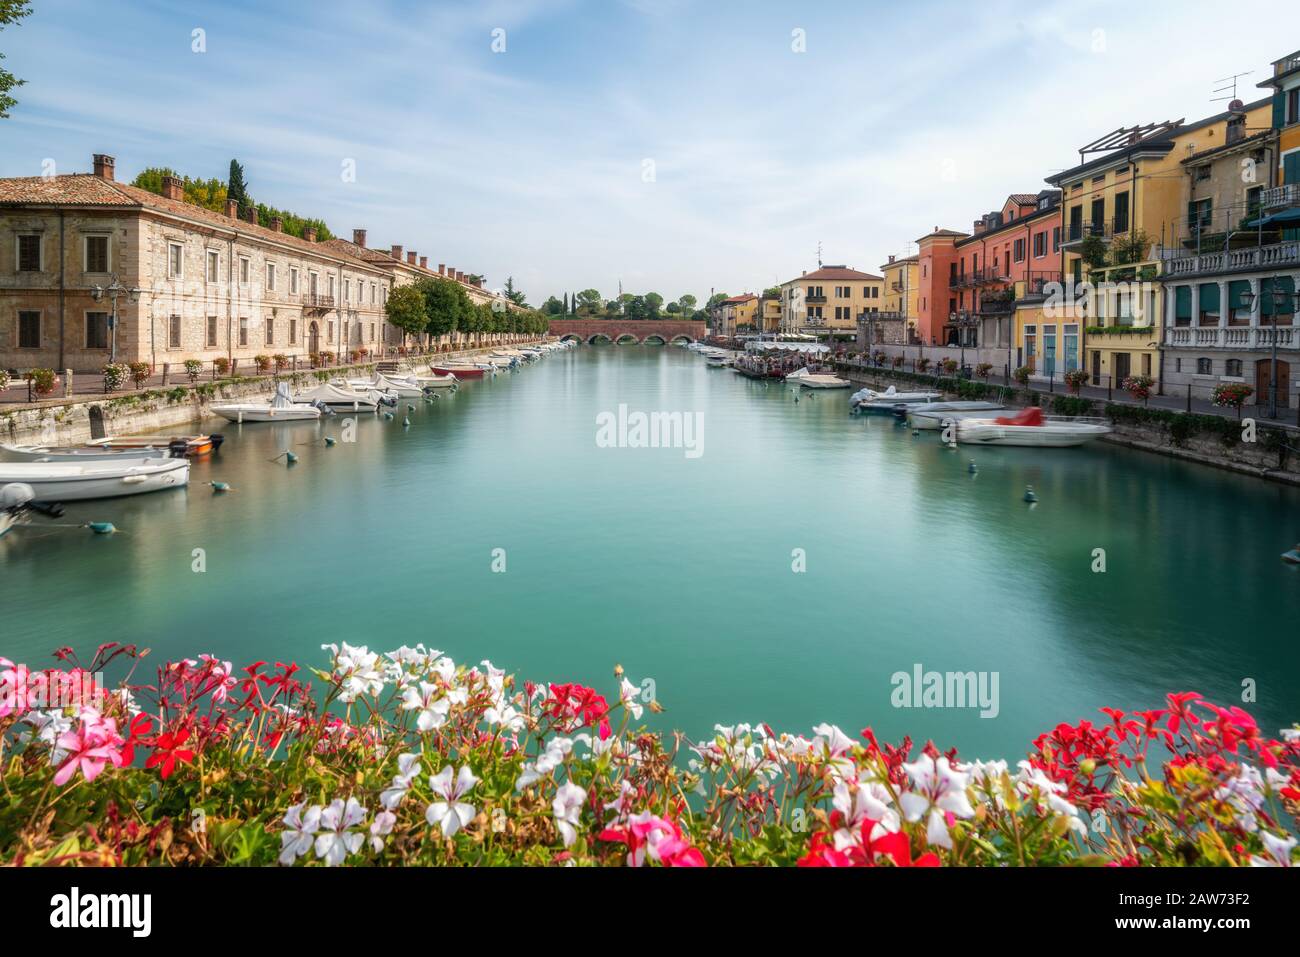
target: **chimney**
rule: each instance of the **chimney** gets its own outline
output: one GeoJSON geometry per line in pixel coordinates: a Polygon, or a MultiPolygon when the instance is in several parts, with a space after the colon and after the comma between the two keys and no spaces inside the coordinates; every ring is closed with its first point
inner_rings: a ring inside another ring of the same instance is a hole
{"type": "Polygon", "coordinates": [[[249,204],[245,211],[245,218],[248,223],[253,224],[258,224],[258,215],[256,207],[251,204],[249,204]]]}
{"type": "Polygon", "coordinates": [[[481,289],[483,286],[483,279],[479,278],[476,283],[476,287],[481,289]]]}
{"type": "Polygon", "coordinates": [[[391,246],[391,256],[394,260],[401,261],[403,248],[401,245],[395,244],[391,246]]]}
{"type": "Polygon", "coordinates": [[[310,243],[315,243],[317,240],[317,231],[315,227],[311,226],[305,226],[303,229],[303,239],[310,243]]]}
{"type": "Polygon", "coordinates": [[[457,270],[456,273],[456,277],[455,277],[458,282],[464,282],[464,275],[465,275],[463,271],[457,270]]]}
{"type": "Polygon", "coordinates": [[[165,175],[162,180],[162,195],[167,199],[179,201],[183,201],[184,197],[183,183],[181,179],[170,175],[165,175]]]}
{"type": "Polygon", "coordinates": [[[446,268],[445,264],[438,264],[438,271],[439,275],[446,276],[446,268]]]}
{"type": "Polygon", "coordinates": [[[271,218],[271,224],[270,228],[275,232],[279,233],[283,233],[283,219],[279,215],[271,218]]]}
{"type": "Polygon", "coordinates": [[[895,255],[891,254],[888,257],[888,263],[892,264],[893,263],[895,262],[895,255]]]}
{"type": "Polygon", "coordinates": [[[981,219],[973,221],[973,235],[979,235],[986,230],[986,221],[981,219]]]}
{"type": "Polygon", "coordinates": [[[111,181],[115,180],[115,161],[114,157],[106,154],[93,154],[93,165],[94,175],[99,178],[111,181]]]}
{"type": "Polygon", "coordinates": [[[428,257],[426,256],[421,256],[419,260],[419,264],[422,269],[427,269],[428,257]]]}
{"type": "Polygon", "coordinates": [[[239,219],[240,217],[238,200],[227,198],[225,201],[225,213],[227,217],[234,219],[239,219]]]}
{"type": "Polygon", "coordinates": [[[407,263],[410,265],[415,265],[417,262],[417,255],[416,251],[410,251],[406,253],[407,259],[407,263]]]}
{"type": "Polygon", "coordinates": [[[365,249],[366,243],[366,236],[367,234],[365,229],[358,229],[354,228],[353,233],[353,240],[354,244],[365,249]]]}

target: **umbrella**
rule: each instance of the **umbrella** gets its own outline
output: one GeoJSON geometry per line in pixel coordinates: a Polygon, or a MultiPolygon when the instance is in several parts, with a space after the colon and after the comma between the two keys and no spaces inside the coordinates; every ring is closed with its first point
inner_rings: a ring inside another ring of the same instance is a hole
{"type": "Polygon", "coordinates": [[[1245,224],[1249,227],[1253,227],[1291,223],[1300,224],[1300,207],[1295,207],[1257,219],[1245,224]]]}

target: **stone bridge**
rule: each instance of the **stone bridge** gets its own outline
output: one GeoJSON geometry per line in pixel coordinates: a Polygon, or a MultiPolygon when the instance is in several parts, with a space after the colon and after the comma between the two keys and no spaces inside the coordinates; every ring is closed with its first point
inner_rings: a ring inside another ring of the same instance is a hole
{"type": "Polygon", "coordinates": [[[575,339],[587,343],[594,343],[603,339],[611,342],[664,343],[702,340],[707,334],[705,321],[656,319],[650,320],[606,319],[577,319],[569,317],[551,317],[549,323],[550,334],[562,339],[575,339]]]}

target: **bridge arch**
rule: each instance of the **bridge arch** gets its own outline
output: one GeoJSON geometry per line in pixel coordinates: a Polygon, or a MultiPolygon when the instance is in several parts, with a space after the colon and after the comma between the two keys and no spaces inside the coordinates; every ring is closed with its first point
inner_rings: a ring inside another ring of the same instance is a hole
{"type": "Polygon", "coordinates": [[[603,340],[606,343],[611,343],[612,341],[609,336],[603,333],[597,333],[590,336],[587,340],[587,345],[593,345],[603,340]]]}
{"type": "Polygon", "coordinates": [[[572,341],[582,343],[583,341],[582,337],[575,333],[567,333],[560,338],[561,342],[572,341]]]}
{"type": "Polygon", "coordinates": [[[636,336],[629,332],[623,332],[618,335],[616,342],[618,344],[623,344],[627,343],[634,344],[639,344],[640,340],[636,336]]]}
{"type": "Polygon", "coordinates": [[[670,343],[675,344],[682,343],[689,344],[694,341],[688,336],[679,334],[672,337],[670,343]]]}
{"type": "Polygon", "coordinates": [[[662,345],[666,344],[666,340],[663,335],[656,333],[651,333],[642,340],[643,344],[649,344],[662,345]]]}

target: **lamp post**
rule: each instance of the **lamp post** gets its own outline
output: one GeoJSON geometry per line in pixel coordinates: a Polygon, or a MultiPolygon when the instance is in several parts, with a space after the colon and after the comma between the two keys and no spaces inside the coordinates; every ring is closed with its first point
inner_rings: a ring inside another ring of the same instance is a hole
{"type": "MultiPolygon", "coordinates": [[[[1288,293],[1280,288],[1277,275],[1269,279],[1273,309],[1270,314],[1271,344],[1269,401],[1268,418],[1277,419],[1278,363],[1277,351],[1278,347],[1277,324],[1277,316],[1289,299],[1295,298],[1295,307],[1300,309],[1300,291],[1288,293]]],[[[1247,309],[1253,310],[1257,300],[1261,308],[1264,303],[1263,292],[1258,295],[1249,291],[1241,294],[1240,298],[1247,309]]]]}
{"type": "Polygon", "coordinates": [[[978,321],[975,315],[968,310],[961,310],[954,314],[955,324],[958,328],[959,334],[960,356],[960,362],[959,377],[965,369],[964,352],[965,348],[966,330],[975,326],[978,321]]]}
{"type": "Polygon", "coordinates": [[[106,288],[96,284],[91,288],[91,297],[96,302],[101,302],[107,295],[112,305],[112,311],[110,321],[110,364],[116,363],[116,333],[119,315],[118,310],[118,299],[125,294],[131,304],[138,303],[141,292],[141,288],[135,287],[128,288],[121,284],[116,273],[112,273],[110,284],[106,288]]]}

